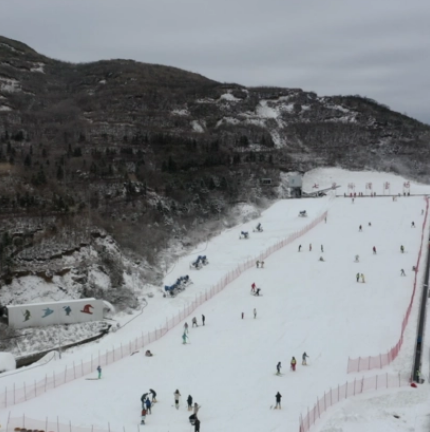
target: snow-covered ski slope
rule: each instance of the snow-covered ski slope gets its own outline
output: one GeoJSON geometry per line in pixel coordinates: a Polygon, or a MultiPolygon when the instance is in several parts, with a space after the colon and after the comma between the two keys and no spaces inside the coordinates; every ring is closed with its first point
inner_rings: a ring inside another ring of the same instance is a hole
{"type": "MultiPolygon", "coordinates": [[[[93,424],[106,428],[109,421],[111,431],[136,430],[140,412],[140,396],[150,388],[157,390],[159,400],[145,426],[155,432],[190,432],[185,400],[189,393],[202,407],[199,414],[204,432],[227,430],[242,432],[281,431],[298,431],[299,415],[328,389],[351,379],[346,373],[347,357],[375,355],[391,348],[400,337],[400,326],[412,292],[413,280],[412,266],[416,264],[421,234],[423,197],[401,197],[394,203],[391,198],[356,198],[353,204],[349,198],[289,200],[278,202],[264,213],[260,219],[227,231],[196,249],[195,253],[178,261],[164,282],[170,285],[179,275],[189,274],[194,283],[174,299],[154,298],[142,314],[121,330],[104,338],[99,344],[81,348],[46,366],[17,375],[3,377],[0,382],[4,386],[29,382],[87,357],[93,352],[124,343],[146,331],[162,325],[196,295],[220,280],[226,272],[309,223],[312,218],[328,209],[328,218],[302,237],[266,259],[265,269],[250,269],[194,312],[200,327],[191,329],[191,317],[186,319],[189,325],[189,344],[182,345],[183,322],[148,347],[155,355],[151,358],[144,357],[144,351],[104,368],[102,381],[76,380],[29,401],[1,411],[0,420],[4,425],[10,409],[12,418],[24,414],[31,418],[59,417],[60,421],[89,426],[93,424]],[[211,264],[199,271],[189,270],[189,263],[199,254],[206,254],[211,264]],[[250,233],[250,240],[238,240],[241,229],[251,231],[258,221],[263,224],[264,233],[250,233]],[[173,409],[173,393],[177,388],[183,394],[180,410],[173,409]],[[282,411],[271,411],[277,390],[282,394],[282,411]],[[263,297],[250,296],[250,286],[254,281],[262,290],[263,297]],[[298,362],[297,372],[289,371],[289,361],[294,355],[298,362]],[[309,354],[308,366],[301,366],[301,355],[305,351],[309,354]],[[356,272],[364,274],[366,283],[356,283],[356,272]],[[281,360],[283,376],[275,376],[276,365],[281,360]],[[307,210],[309,218],[298,218],[299,210],[307,210]],[[206,326],[201,326],[201,314],[206,315],[206,326]],[[258,310],[256,319],[251,315],[254,308],[258,310]],[[400,253],[400,245],[405,245],[405,254],[400,253]],[[405,277],[399,276],[402,268],[407,272],[405,277]],[[355,255],[360,255],[360,263],[354,262],[355,255]],[[374,245],[378,254],[371,253],[374,245]],[[417,228],[410,228],[413,220],[417,228]]],[[[335,181],[343,186],[337,193],[347,192],[346,182],[355,181],[357,191],[365,191],[365,183],[373,180],[374,188],[380,182],[390,181],[392,193],[402,192],[403,179],[385,174],[349,173],[332,170],[318,171],[310,174],[305,181],[323,188],[335,181]]],[[[412,363],[411,340],[414,336],[418,307],[417,295],[407,331],[405,345],[400,355],[386,371],[394,371],[409,375],[412,363]]],[[[411,194],[430,192],[430,187],[411,185],[411,194]]]]}

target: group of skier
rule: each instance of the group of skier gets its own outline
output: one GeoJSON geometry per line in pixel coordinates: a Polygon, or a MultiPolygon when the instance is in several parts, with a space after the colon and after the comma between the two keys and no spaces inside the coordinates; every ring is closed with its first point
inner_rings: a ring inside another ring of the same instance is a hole
{"type": "MultiPolygon", "coordinates": [[[[184,327],[184,331],[182,337],[183,344],[186,344],[188,339],[189,339],[188,335],[188,331],[189,327],[187,322],[185,322],[184,327]]],[[[197,317],[193,317],[192,320],[192,327],[198,327],[197,317]]],[[[205,316],[203,313],[201,316],[202,322],[202,326],[205,326],[205,316]]]]}
{"type": "MultiPolygon", "coordinates": [[[[293,356],[290,362],[290,367],[292,371],[295,371],[296,369],[297,362],[294,356],[293,356]]],[[[302,355],[302,365],[307,365],[307,358],[309,358],[309,357],[305,351],[302,355]]],[[[277,362],[279,363],[276,365],[277,372],[276,375],[281,375],[281,369],[282,367],[281,362],[277,362]]]]}
{"type": "Polygon", "coordinates": [[[157,396],[156,392],[152,389],[149,389],[149,392],[144,393],[141,397],[142,410],[141,413],[141,424],[145,424],[147,414],[152,414],[151,409],[153,404],[157,402],[156,396],[157,396]],[[149,395],[150,393],[152,397],[152,400],[148,397],[149,395]]]}
{"type": "MultiPolygon", "coordinates": [[[[323,254],[324,252],[324,247],[321,243],[320,249],[323,254]]],[[[312,243],[310,243],[309,246],[308,250],[311,252],[312,250],[312,243]]],[[[302,247],[301,243],[298,247],[298,252],[301,252],[302,247]]]]}

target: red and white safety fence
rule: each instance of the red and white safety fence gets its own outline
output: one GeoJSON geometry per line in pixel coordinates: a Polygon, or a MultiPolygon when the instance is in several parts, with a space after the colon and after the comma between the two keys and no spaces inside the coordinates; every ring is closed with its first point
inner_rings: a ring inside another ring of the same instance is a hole
{"type": "Polygon", "coordinates": [[[20,417],[10,417],[10,413],[4,429],[7,432],[32,432],[36,431],[53,432],[113,432],[108,423],[106,428],[100,428],[93,425],[87,428],[73,425],[71,421],[67,423],[61,423],[58,417],[54,419],[45,418],[45,420],[40,420],[31,418],[24,415],[20,417]]]}
{"type": "Polygon", "coordinates": [[[92,355],[90,360],[77,362],[65,367],[64,371],[59,373],[46,374],[44,378],[40,380],[26,383],[19,387],[14,384],[5,388],[0,401],[0,408],[5,408],[29,400],[57,387],[92,373],[96,375],[96,366],[104,367],[131,355],[149,344],[158,340],[192,313],[201,305],[221,291],[229,284],[247,270],[255,266],[256,260],[265,260],[272,254],[301,237],[327,218],[327,210],[299,231],[292,234],[286,238],[279,241],[254,258],[248,260],[226,274],[219,282],[203,293],[198,294],[192,302],[187,305],[174,317],[166,320],[165,324],[154,330],[138,337],[118,347],[103,351],[99,351],[97,355],[92,355]]]}
{"type": "Polygon", "coordinates": [[[388,352],[373,356],[359,357],[354,359],[348,358],[347,373],[366,371],[378,368],[382,368],[390,364],[398,355],[403,344],[404,332],[407,326],[411,312],[415,296],[419,266],[421,261],[425,237],[425,229],[428,215],[429,205],[429,201],[428,197],[425,197],[426,206],[424,219],[422,224],[421,237],[421,241],[417,260],[412,293],[401,327],[400,337],[397,343],[388,352]]]}
{"type": "Polygon", "coordinates": [[[381,374],[376,376],[359,379],[354,380],[338,386],[325,393],[321,398],[318,398],[316,403],[311,410],[308,409],[306,415],[300,417],[300,421],[299,432],[308,432],[312,427],[330,407],[344,400],[367,392],[385,389],[405,387],[410,384],[408,380],[401,378],[400,374],[396,375],[385,374],[381,374]]]}

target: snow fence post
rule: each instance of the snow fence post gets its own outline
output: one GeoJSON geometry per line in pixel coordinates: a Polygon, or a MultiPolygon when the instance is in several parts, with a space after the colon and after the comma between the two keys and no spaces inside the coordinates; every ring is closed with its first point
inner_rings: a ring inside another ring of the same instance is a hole
{"type": "Polygon", "coordinates": [[[308,426],[308,431],[310,429],[309,418],[309,408],[307,408],[307,412],[308,426]]]}
{"type": "Polygon", "coordinates": [[[57,415],[57,432],[60,432],[59,422],[59,418],[57,415]]]}
{"type": "MultiPolygon", "coordinates": [[[[65,374],[64,380],[66,384],[67,380],[67,364],[65,367],[65,371],[64,376],[65,374]]],[[[46,384],[45,386],[45,392],[46,390],[46,384]]]]}
{"type": "Polygon", "coordinates": [[[360,371],[360,367],[361,357],[359,357],[358,362],[358,373],[360,371]]]}
{"type": "Polygon", "coordinates": [[[26,388],[26,384],[24,381],[24,387],[25,401],[27,400],[26,388]]]}
{"type": "Polygon", "coordinates": [[[8,429],[10,421],[10,412],[9,410],[7,421],[6,428],[6,432],[8,432],[8,429]]]}
{"type": "Polygon", "coordinates": [[[70,432],[72,432],[71,420],[69,420],[69,428],[70,432]]]}
{"type": "Polygon", "coordinates": [[[356,385],[356,377],[354,380],[354,391],[353,395],[355,396],[356,392],[355,393],[356,385]]]}
{"type": "Polygon", "coordinates": [[[25,428],[25,414],[23,414],[23,428],[25,428]]]}

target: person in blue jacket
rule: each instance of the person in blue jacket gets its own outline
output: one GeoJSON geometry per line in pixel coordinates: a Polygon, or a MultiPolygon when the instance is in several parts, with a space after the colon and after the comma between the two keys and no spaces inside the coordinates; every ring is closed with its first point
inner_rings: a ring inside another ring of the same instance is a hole
{"type": "Polygon", "coordinates": [[[151,414],[151,408],[152,404],[149,398],[147,398],[145,402],[146,408],[148,412],[148,414],[151,414]]]}

